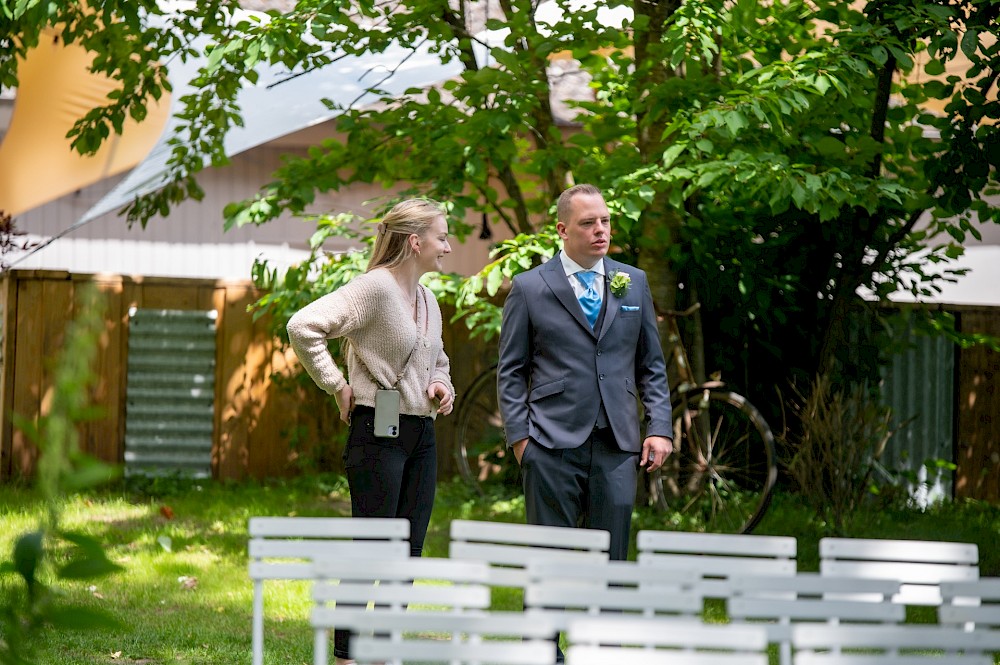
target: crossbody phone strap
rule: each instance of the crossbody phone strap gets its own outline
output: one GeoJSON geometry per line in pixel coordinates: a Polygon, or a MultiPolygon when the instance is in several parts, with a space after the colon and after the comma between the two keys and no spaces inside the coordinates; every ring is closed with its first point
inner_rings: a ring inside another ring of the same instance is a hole
{"type": "MultiPolygon", "coordinates": [[[[397,389],[400,382],[416,350],[420,343],[420,335],[418,330],[415,343],[396,378],[396,380],[391,387],[386,388],[371,371],[364,362],[360,355],[352,347],[351,351],[355,356],[360,364],[368,373],[376,384],[382,389],[393,390],[397,389]]],[[[423,288],[419,288],[419,292],[424,302],[425,316],[425,328],[428,308],[427,305],[426,294],[423,288]]]]}

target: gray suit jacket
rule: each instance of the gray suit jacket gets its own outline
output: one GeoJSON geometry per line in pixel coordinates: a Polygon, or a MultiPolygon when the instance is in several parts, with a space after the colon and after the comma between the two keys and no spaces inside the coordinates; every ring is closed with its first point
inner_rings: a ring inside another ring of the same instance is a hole
{"type": "Polygon", "coordinates": [[[644,271],[607,258],[603,259],[607,276],[618,270],[631,276],[631,286],[621,299],[605,289],[605,312],[600,331],[594,331],[587,322],[557,255],[546,263],[514,278],[512,288],[504,303],[498,372],[498,394],[508,445],[527,437],[549,449],[569,449],[583,444],[594,428],[602,401],[619,448],[638,453],[641,449],[638,399],[643,402],[647,436],[658,435],[672,438],[671,409],[664,359],[658,335],[652,298],[644,271]]]}

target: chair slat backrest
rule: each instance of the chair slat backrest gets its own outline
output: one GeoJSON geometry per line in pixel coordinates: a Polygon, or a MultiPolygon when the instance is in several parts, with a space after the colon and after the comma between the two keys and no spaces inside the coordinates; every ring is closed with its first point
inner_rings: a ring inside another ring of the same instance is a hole
{"type": "Polygon", "coordinates": [[[268,580],[312,580],[312,563],[315,558],[326,556],[347,556],[404,559],[409,557],[409,521],[405,519],[385,518],[259,517],[251,517],[248,524],[248,571],[253,584],[252,651],[252,665],[262,665],[264,638],[264,582],[268,580]]]}
{"type": "Polygon", "coordinates": [[[542,615],[553,618],[558,622],[560,630],[565,630],[570,621],[589,615],[597,615],[613,612],[652,617],[657,616],[686,617],[699,620],[703,605],[703,596],[691,589],[690,580],[685,576],[669,579],[658,579],[650,575],[650,569],[631,561],[587,562],[564,562],[537,560],[529,563],[527,569],[529,581],[524,598],[525,612],[532,617],[542,615]]]}
{"type": "Polygon", "coordinates": [[[826,622],[832,624],[877,623],[899,623],[905,621],[905,607],[891,602],[901,585],[898,581],[823,577],[815,573],[798,573],[792,576],[735,576],[730,580],[732,597],[727,600],[727,612],[732,622],[747,622],[765,626],[771,642],[777,645],[780,665],[792,665],[791,631],[794,625],[804,622],[826,622]]]}
{"type": "Polygon", "coordinates": [[[637,551],[642,552],[656,552],[676,554],[711,554],[723,556],[752,557],[768,559],[789,560],[795,559],[797,554],[797,542],[794,537],[740,534],[701,533],[652,530],[642,530],[637,535],[637,551]]]}
{"type": "Polygon", "coordinates": [[[1000,604],[1000,577],[982,577],[971,581],[951,582],[945,581],[940,584],[940,591],[944,602],[954,604],[981,604],[989,603],[1000,604]]]}
{"type": "Polygon", "coordinates": [[[409,558],[404,563],[394,560],[332,558],[317,560],[312,567],[316,582],[313,588],[314,607],[310,619],[314,632],[314,664],[328,665],[328,631],[335,629],[357,630],[365,622],[412,608],[457,616],[469,610],[484,611],[490,607],[489,565],[484,562],[429,558],[409,558]]]}
{"type": "Polygon", "coordinates": [[[660,650],[643,650],[625,647],[597,646],[571,646],[567,651],[566,665],[605,665],[619,663],[630,665],[768,665],[768,656],[764,654],[724,653],[690,653],[660,650]]]}
{"type": "Polygon", "coordinates": [[[353,648],[358,665],[411,662],[430,663],[446,662],[450,665],[479,665],[484,662],[493,665],[555,665],[555,657],[551,642],[487,641],[473,643],[429,640],[417,642],[411,640],[399,642],[372,637],[360,637],[353,648]]]}
{"type": "Polygon", "coordinates": [[[493,663],[497,665],[554,665],[556,656],[551,637],[555,630],[554,624],[543,620],[526,621],[522,612],[463,612],[456,614],[420,611],[399,612],[391,611],[382,613],[360,613],[353,626],[360,632],[352,641],[352,653],[360,664],[370,661],[384,662],[443,661],[451,663],[493,663]]]}
{"type": "Polygon", "coordinates": [[[943,603],[938,609],[939,623],[947,625],[963,625],[968,630],[979,629],[1000,630],[1000,578],[992,577],[964,582],[943,582],[939,585],[943,603]]]}
{"type": "Polygon", "coordinates": [[[842,577],[897,579],[904,583],[894,602],[910,605],[927,605],[936,606],[941,604],[940,583],[947,581],[971,581],[979,577],[977,544],[935,541],[843,538],[823,538],[819,542],[821,574],[842,577]]]}
{"type": "Polygon", "coordinates": [[[531,560],[547,559],[567,562],[574,561],[605,561],[609,560],[610,535],[607,531],[599,530],[466,520],[453,520],[450,527],[449,558],[457,560],[472,560],[488,562],[491,567],[491,582],[492,586],[526,587],[528,583],[527,566],[531,560]]]}
{"type": "Polygon", "coordinates": [[[817,573],[803,572],[790,576],[784,575],[770,576],[740,575],[730,578],[731,597],[727,601],[727,613],[733,622],[764,622],[771,642],[778,645],[779,661],[782,665],[792,665],[791,629],[795,623],[824,621],[831,624],[867,622],[884,623],[898,623],[905,620],[905,607],[891,602],[901,586],[900,581],[821,576],[817,573]]]}
{"type": "Polygon", "coordinates": [[[637,534],[637,560],[640,565],[658,567],[666,571],[673,569],[688,569],[699,572],[703,581],[699,590],[707,598],[727,598],[730,592],[728,580],[733,574],[748,575],[793,575],[796,571],[797,542],[794,537],[741,534],[720,534],[643,530],[637,534]]]}
{"type": "Polygon", "coordinates": [[[800,655],[804,653],[839,652],[845,655],[865,655],[881,652],[888,656],[931,657],[937,656],[939,660],[933,662],[953,662],[960,656],[980,656],[992,651],[1000,651],[1000,631],[966,631],[962,628],[932,624],[863,625],[800,624],[792,628],[792,645],[796,653],[796,663],[801,662],[800,655]]]}
{"type": "Polygon", "coordinates": [[[487,609],[490,602],[488,565],[482,562],[460,561],[430,558],[411,558],[402,566],[395,559],[320,559],[313,564],[315,582],[313,589],[313,598],[318,605],[313,614],[313,624],[326,628],[335,627],[338,616],[336,608],[326,607],[329,603],[360,604],[363,608],[371,603],[392,609],[402,609],[414,605],[433,605],[450,610],[458,610],[470,608],[487,609]]]}
{"type": "Polygon", "coordinates": [[[571,649],[576,646],[610,646],[635,645],[630,653],[637,653],[645,648],[660,649],[672,653],[691,651],[729,652],[743,655],[766,654],[768,641],[765,629],[760,626],[711,624],[683,619],[664,617],[648,618],[615,616],[579,618],[569,623],[567,638],[571,649]]]}
{"type": "Polygon", "coordinates": [[[947,660],[930,656],[910,655],[906,656],[877,654],[865,654],[806,653],[796,655],[795,665],[938,665],[942,663],[949,665],[995,665],[992,656],[949,655],[947,660]]]}

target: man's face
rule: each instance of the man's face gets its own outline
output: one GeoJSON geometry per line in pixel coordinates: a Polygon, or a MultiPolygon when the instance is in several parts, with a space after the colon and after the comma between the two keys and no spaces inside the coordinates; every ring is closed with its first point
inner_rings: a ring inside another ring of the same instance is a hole
{"type": "Polygon", "coordinates": [[[590,268],[603,258],[608,252],[611,235],[609,210],[601,195],[580,193],[570,199],[570,214],[565,222],[557,222],[556,229],[564,245],[564,250],[569,257],[584,268],[590,268]]]}

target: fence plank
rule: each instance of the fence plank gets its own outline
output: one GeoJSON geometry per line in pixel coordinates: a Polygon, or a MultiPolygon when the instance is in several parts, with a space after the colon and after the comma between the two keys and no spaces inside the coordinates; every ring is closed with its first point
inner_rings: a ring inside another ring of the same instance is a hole
{"type": "Polygon", "coordinates": [[[0,285],[0,325],[2,325],[2,339],[0,339],[0,399],[0,479],[10,477],[12,470],[12,441],[13,433],[12,420],[8,415],[13,410],[14,388],[14,372],[17,326],[18,281],[8,273],[3,275],[0,285]]]}
{"type": "MultiPolygon", "coordinates": [[[[1000,354],[982,345],[960,350],[958,390],[958,439],[956,449],[956,497],[1000,502],[1000,388],[1000,354]]],[[[1000,338],[1000,317],[997,309],[971,309],[960,314],[962,332],[986,334],[1000,338]]]]}
{"type": "Polygon", "coordinates": [[[248,417],[252,402],[248,390],[245,364],[252,340],[252,329],[251,318],[246,312],[246,306],[235,287],[224,289],[223,303],[219,312],[218,328],[221,341],[217,346],[216,377],[216,410],[219,415],[219,426],[216,432],[216,449],[213,455],[213,466],[218,477],[231,478],[244,478],[250,470],[249,429],[248,417]]]}
{"type": "MultiPolygon", "coordinates": [[[[17,336],[17,346],[14,353],[13,412],[23,418],[36,422],[40,412],[43,367],[42,322],[42,281],[30,280],[18,283],[18,304],[16,328],[19,332],[17,336]]],[[[37,452],[25,433],[15,426],[12,437],[11,454],[11,476],[32,474],[37,452]]]]}
{"type": "Polygon", "coordinates": [[[123,283],[120,278],[107,278],[97,282],[98,294],[105,313],[105,325],[99,340],[94,365],[96,383],[92,392],[93,400],[102,410],[102,417],[85,425],[82,445],[84,451],[98,459],[119,465],[123,458],[123,431],[125,371],[124,365],[125,321],[127,309],[124,303],[123,283]]]}

